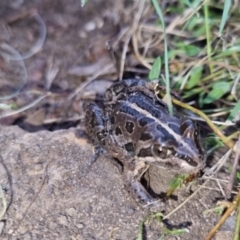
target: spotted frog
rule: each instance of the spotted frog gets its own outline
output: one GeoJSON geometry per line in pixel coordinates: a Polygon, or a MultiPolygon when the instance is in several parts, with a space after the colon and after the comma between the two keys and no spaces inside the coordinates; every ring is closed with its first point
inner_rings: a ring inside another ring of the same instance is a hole
{"type": "Polygon", "coordinates": [[[123,166],[126,186],[134,196],[145,203],[150,203],[155,200],[147,191],[141,183],[139,179],[139,174],[146,164],[154,164],[177,170],[179,172],[197,172],[204,167],[206,158],[201,139],[195,122],[178,114],[176,111],[170,116],[166,103],[155,94],[155,84],[144,80],[130,79],[117,82],[106,91],[103,102],[101,106],[96,103],[88,103],[85,108],[86,113],[85,120],[85,126],[87,134],[98,149],[101,149],[111,157],[120,161],[123,166]]]}

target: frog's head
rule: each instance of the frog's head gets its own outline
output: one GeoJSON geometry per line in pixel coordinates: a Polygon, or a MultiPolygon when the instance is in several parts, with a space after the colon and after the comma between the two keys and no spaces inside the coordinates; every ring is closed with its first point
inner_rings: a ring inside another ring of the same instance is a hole
{"type": "Polygon", "coordinates": [[[142,158],[145,154],[146,161],[153,161],[161,164],[162,165],[171,165],[171,168],[175,169],[179,169],[185,172],[196,172],[203,168],[205,164],[206,158],[205,153],[198,129],[196,125],[192,120],[188,119],[180,119],[180,124],[174,124],[170,127],[169,123],[167,129],[157,124],[156,129],[159,133],[155,139],[151,139],[151,143],[148,141],[148,148],[143,149],[138,153],[142,158]]]}

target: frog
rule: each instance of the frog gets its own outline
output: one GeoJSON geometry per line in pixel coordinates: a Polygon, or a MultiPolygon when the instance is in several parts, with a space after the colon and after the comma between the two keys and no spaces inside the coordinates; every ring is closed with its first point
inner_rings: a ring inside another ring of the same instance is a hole
{"type": "Polygon", "coordinates": [[[144,79],[135,79],[134,78],[115,82],[106,92],[101,103],[93,102],[87,103],[84,108],[86,114],[84,123],[86,133],[90,140],[99,151],[97,153],[104,153],[112,159],[116,160],[122,164],[125,186],[134,198],[144,204],[151,204],[157,200],[151,195],[142,184],[140,176],[144,168],[150,164],[165,167],[168,169],[177,171],[179,173],[197,173],[205,166],[206,156],[202,141],[197,124],[189,118],[182,115],[174,109],[173,113],[171,114],[167,105],[164,100],[160,99],[156,93],[157,82],[150,82],[144,79]]]}

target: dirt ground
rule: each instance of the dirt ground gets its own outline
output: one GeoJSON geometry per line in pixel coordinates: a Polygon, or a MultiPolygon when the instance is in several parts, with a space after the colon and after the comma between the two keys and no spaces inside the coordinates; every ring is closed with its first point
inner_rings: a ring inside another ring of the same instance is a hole
{"type": "MultiPolygon", "coordinates": [[[[35,0],[9,1],[5,0],[0,2],[1,43],[9,43],[22,53],[27,51],[36,40],[39,33],[39,27],[30,14],[37,11],[46,24],[47,30],[47,35],[41,51],[24,61],[28,74],[28,81],[23,94],[18,98],[13,99],[20,105],[24,105],[36,98],[32,90],[42,91],[43,89],[62,93],[59,102],[64,102],[61,107],[48,99],[41,101],[45,111],[42,115],[42,107],[34,108],[34,115],[30,109],[27,113],[18,113],[11,117],[2,119],[0,129],[0,183],[7,201],[7,211],[0,223],[0,239],[66,239],[103,240],[107,239],[130,240],[136,239],[140,222],[149,214],[156,211],[163,212],[165,216],[172,211],[197,189],[201,180],[189,187],[184,187],[174,193],[175,199],[171,199],[154,207],[142,207],[135,203],[123,186],[123,179],[117,168],[105,157],[101,156],[95,164],[88,170],[87,166],[93,154],[93,148],[80,133],[79,127],[69,128],[68,124],[64,125],[65,130],[61,130],[59,126],[42,127],[42,122],[47,116],[68,118],[78,116],[80,109],[76,99],[70,106],[65,99],[71,93],[82,83],[81,72],[86,71],[84,75],[93,74],[92,70],[88,73],[88,65],[93,70],[97,61],[96,71],[111,63],[111,59],[105,46],[105,42],[115,40],[119,33],[121,28],[131,20],[131,15],[128,1],[104,1],[90,0],[83,9],[78,0],[67,0],[43,1],[35,0]],[[51,82],[47,74],[57,68],[57,75],[51,82]],[[13,124],[19,124],[23,129],[17,126],[6,126],[13,124]],[[23,122],[19,123],[22,116],[26,117],[23,122]]],[[[168,236],[164,239],[203,239],[220,217],[213,213],[204,214],[203,212],[214,207],[218,199],[222,199],[222,195],[215,181],[210,182],[207,186],[200,191],[178,211],[169,217],[166,224],[170,227],[189,229],[187,233],[175,236],[168,236]]],[[[154,192],[159,193],[166,191],[174,174],[165,170],[154,168],[150,168],[147,180],[154,192]]],[[[5,72],[11,86],[0,93],[5,96],[14,92],[14,87],[21,87],[25,79],[18,76],[24,76],[23,69],[20,74],[13,64],[6,67],[6,62],[1,61],[1,69],[5,68],[5,72]]],[[[146,223],[144,231],[144,239],[159,239],[162,233],[162,225],[155,220],[151,220],[146,223]]],[[[232,239],[232,234],[234,223],[233,216],[218,233],[216,239],[232,239]]]]}
{"type": "MultiPolygon", "coordinates": [[[[1,239],[123,239],[136,239],[140,221],[152,211],[159,211],[169,213],[188,197],[191,193],[185,188],[176,192],[178,200],[171,200],[154,208],[143,208],[133,201],[123,186],[123,180],[119,171],[108,159],[102,157],[87,171],[87,166],[92,155],[92,147],[83,138],[79,138],[76,129],[61,130],[53,132],[43,131],[35,133],[28,133],[17,127],[2,127],[0,141],[1,158],[0,179],[7,201],[10,205],[4,218],[1,239]]],[[[218,218],[213,214],[202,215],[204,211],[214,206],[216,198],[221,196],[217,191],[203,189],[190,201],[168,219],[169,226],[189,228],[189,232],[182,235],[180,239],[204,239],[204,235],[209,231],[218,218]]],[[[172,176],[164,170],[155,169],[150,172],[152,188],[157,192],[165,191],[172,176]]],[[[146,224],[146,239],[158,239],[161,234],[161,225],[154,220],[146,224]]],[[[165,239],[179,239],[172,236],[165,239]]],[[[193,186],[193,191],[198,186],[193,186]]],[[[226,233],[226,229],[221,234],[226,233]]]]}

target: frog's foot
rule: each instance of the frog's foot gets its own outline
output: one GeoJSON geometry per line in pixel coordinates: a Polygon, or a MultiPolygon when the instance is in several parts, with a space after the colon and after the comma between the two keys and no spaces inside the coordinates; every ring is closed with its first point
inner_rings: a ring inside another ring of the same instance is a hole
{"type": "Polygon", "coordinates": [[[159,199],[157,199],[151,196],[150,194],[142,184],[141,181],[140,183],[142,173],[145,172],[146,168],[147,167],[143,164],[140,164],[140,161],[137,165],[136,163],[134,170],[128,170],[126,174],[127,174],[127,180],[126,187],[128,191],[136,201],[143,205],[151,205],[149,204],[159,205],[159,199]],[[143,166],[145,169],[144,171],[140,171],[143,170],[143,166]]]}
{"type": "Polygon", "coordinates": [[[114,166],[114,168],[115,166],[117,170],[121,175],[124,171],[123,170],[123,166],[121,162],[114,158],[111,158],[111,162],[114,166]]]}
{"type": "Polygon", "coordinates": [[[133,198],[134,199],[141,204],[148,205],[148,204],[152,204],[156,202],[157,202],[147,191],[142,184],[138,181],[130,181],[132,182],[128,183],[126,187],[127,187],[128,193],[129,191],[133,198]]]}
{"type": "Polygon", "coordinates": [[[101,154],[102,154],[107,158],[105,159],[109,159],[114,166],[116,167],[119,172],[119,173],[123,173],[123,167],[122,163],[117,160],[118,159],[113,158],[109,158],[109,156],[107,152],[100,146],[96,146],[94,149],[94,154],[91,159],[88,163],[87,166],[87,171],[89,171],[89,170],[94,163],[96,162],[100,155],[101,154]]]}
{"type": "Polygon", "coordinates": [[[103,153],[103,149],[99,146],[96,146],[94,149],[94,154],[89,162],[88,161],[87,168],[89,169],[97,160],[101,153],[103,153]]]}
{"type": "Polygon", "coordinates": [[[101,154],[105,151],[100,147],[102,146],[96,146],[94,149],[94,153],[90,161],[89,161],[85,167],[85,169],[83,171],[83,176],[89,175],[88,174],[89,172],[91,167],[97,160],[100,155],[101,154]]]}

